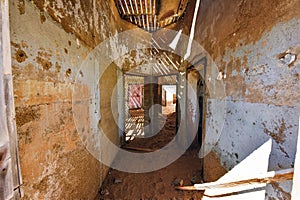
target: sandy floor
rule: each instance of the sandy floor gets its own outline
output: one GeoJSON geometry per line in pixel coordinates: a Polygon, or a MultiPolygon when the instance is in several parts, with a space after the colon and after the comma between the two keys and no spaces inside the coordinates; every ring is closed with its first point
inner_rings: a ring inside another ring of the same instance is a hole
{"type": "MultiPolygon", "coordinates": [[[[174,188],[180,184],[187,185],[192,185],[191,180],[196,179],[199,183],[201,180],[200,172],[201,166],[201,161],[198,157],[198,150],[189,150],[183,155],[177,161],[163,169],[149,173],[139,174],[126,173],[111,169],[102,187],[96,200],[107,200],[109,199],[116,200],[120,199],[125,200],[154,200],[169,199],[174,200],[181,199],[183,200],[202,199],[202,192],[191,192],[179,191],[174,188]]],[[[149,148],[155,149],[160,148],[168,143],[175,135],[175,113],[168,115],[167,122],[161,132],[155,136],[147,139],[142,139],[138,138],[126,145],[130,147],[149,148]]]]}
{"type": "Polygon", "coordinates": [[[162,108],[162,112],[163,114],[167,114],[167,115],[172,113],[176,111],[176,104],[174,104],[171,102],[167,102],[167,106],[163,106],[162,108]]]}

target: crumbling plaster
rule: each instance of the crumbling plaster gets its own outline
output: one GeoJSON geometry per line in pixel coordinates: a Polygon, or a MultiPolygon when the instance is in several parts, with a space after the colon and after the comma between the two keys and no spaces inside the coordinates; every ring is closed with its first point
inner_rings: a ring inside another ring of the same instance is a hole
{"type": "MultiPolygon", "coordinates": [[[[78,75],[85,76],[80,69],[82,63],[93,47],[116,32],[114,18],[110,9],[111,1],[35,1],[19,0],[10,2],[10,11],[12,58],[17,125],[19,140],[21,167],[23,179],[24,199],[93,199],[106,175],[108,168],[95,159],[86,149],[78,134],[73,118],[72,103],[73,88],[78,75]],[[101,9],[88,10],[97,6],[101,9]]],[[[113,142],[118,143],[118,134],[116,125],[108,111],[104,109],[110,102],[109,93],[105,93],[100,98],[105,119],[100,125],[105,129],[109,129],[109,136],[113,142]]],[[[110,82],[103,80],[100,84],[101,91],[105,87],[110,90],[107,83],[116,82],[117,72],[113,66],[106,74],[110,82]]],[[[98,82],[83,86],[87,92],[98,82]]],[[[84,117],[89,121],[89,116],[84,117]]],[[[111,83],[110,88],[115,85],[111,83]]]]}
{"type": "MultiPolygon", "coordinates": [[[[118,14],[111,1],[56,1],[21,0],[11,3],[13,60],[13,71],[15,78],[15,85],[17,117],[19,124],[21,161],[24,177],[24,189],[36,198],[45,197],[65,197],[62,195],[78,195],[78,191],[85,191],[77,188],[79,182],[70,184],[76,177],[75,170],[89,168],[82,177],[83,183],[89,177],[96,177],[91,171],[100,171],[96,168],[106,168],[87,158],[82,162],[75,162],[87,155],[75,133],[75,128],[71,120],[71,87],[79,68],[78,62],[85,57],[91,49],[110,36],[115,36],[116,32],[134,28],[128,22],[118,21],[118,14]],[[56,124],[57,130],[50,130],[50,134],[63,132],[69,141],[75,140],[68,146],[62,145],[57,153],[62,157],[52,156],[50,161],[30,152],[37,151],[31,143],[41,144],[46,159],[50,150],[58,137],[49,137],[39,134],[56,124]],[[50,120],[45,116],[62,115],[61,119],[67,119],[65,127],[57,126],[56,117],[50,120]],[[75,164],[65,168],[56,166],[63,166],[69,152],[72,152],[75,164]],[[36,169],[31,169],[31,163],[25,162],[27,157],[40,160],[42,164],[36,169]],[[72,178],[57,179],[56,173],[62,174],[61,169],[72,169],[74,176],[68,171],[62,176],[72,178]],[[61,188],[69,185],[69,188],[70,194],[63,194],[61,188]],[[36,184],[46,183],[44,188],[36,188],[36,184]],[[102,9],[90,11],[89,7],[101,7],[102,9]],[[49,187],[54,189],[45,193],[49,187]],[[78,163],[84,164],[78,168],[78,163]],[[28,128],[34,129],[27,132],[28,128]]],[[[299,23],[299,14],[300,4],[298,0],[284,1],[253,0],[215,1],[203,0],[198,18],[195,39],[206,49],[213,59],[219,71],[209,70],[208,74],[216,83],[219,72],[225,87],[226,95],[224,99],[219,99],[217,94],[207,99],[207,105],[217,105],[220,101],[226,103],[226,117],[221,136],[213,152],[219,156],[221,165],[228,170],[245,158],[268,138],[273,138],[273,148],[270,158],[269,170],[284,168],[293,166],[297,128],[296,122],[299,105],[299,23]],[[296,56],[295,62],[287,63],[286,53],[296,56]]],[[[268,187],[268,198],[282,198],[290,192],[290,182],[268,187]]],[[[188,34],[193,13],[193,1],[189,5],[185,18],[177,24],[170,27],[178,30],[183,29],[183,33],[188,34]]],[[[126,51],[126,46],[118,47],[118,38],[112,37],[110,44],[113,52],[126,51]]],[[[79,194],[83,197],[93,195],[87,191],[95,190],[102,180],[93,180],[94,188],[79,194]]],[[[216,130],[208,124],[206,134],[215,134],[216,130]]],[[[214,124],[222,123],[221,118],[216,118],[214,124]]],[[[208,106],[207,117],[212,109],[208,106]]],[[[106,170],[100,170],[104,176],[106,170]]],[[[120,66],[124,60],[116,64],[120,66]]]]}
{"type": "MultiPolygon", "coordinates": [[[[206,135],[220,135],[218,142],[214,145],[213,152],[217,154],[223,167],[229,170],[239,163],[270,138],[273,142],[269,163],[269,170],[275,170],[293,167],[295,155],[298,128],[297,120],[299,116],[299,92],[300,87],[299,76],[300,69],[299,52],[300,36],[299,38],[300,22],[299,10],[300,6],[300,1],[253,1],[237,0],[229,2],[221,1],[210,1],[204,0],[200,11],[199,24],[196,35],[196,40],[201,43],[213,58],[220,74],[221,81],[223,81],[226,93],[225,98],[207,98],[207,115],[210,116],[210,104],[226,103],[226,119],[215,119],[214,124],[224,123],[223,130],[218,130],[213,126],[206,125],[206,135]]],[[[267,198],[283,199],[290,198],[291,182],[272,184],[267,187],[267,198]]],[[[207,182],[217,177],[206,176],[207,182]]],[[[206,166],[204,174],[211,174],[206,166]]]]}

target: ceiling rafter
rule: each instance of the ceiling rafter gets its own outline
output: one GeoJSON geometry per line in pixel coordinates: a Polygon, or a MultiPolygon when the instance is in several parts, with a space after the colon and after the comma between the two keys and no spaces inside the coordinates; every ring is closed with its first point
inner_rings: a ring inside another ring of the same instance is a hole
{"type": "Polygon", "coordinates": [[[122,19],[126,20],[149,32],[154,32],[160,29],[170,25],[178,21],[184,14],[186,10],[189,0],[184,0],[174,1],[174,3],[179,3],[176,9],[172,15],[166,17],[162,17],[164,9],[160,9],[161,4],[168,0],[115,0],[115,4],[122,19]]]}

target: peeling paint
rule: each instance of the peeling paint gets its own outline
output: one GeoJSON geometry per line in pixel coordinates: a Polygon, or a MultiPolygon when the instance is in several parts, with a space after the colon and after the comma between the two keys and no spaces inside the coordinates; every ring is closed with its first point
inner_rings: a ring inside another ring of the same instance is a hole
{"type": "Polygon", "coordinates": [[[110,29],[112,29],[116,26],[114,24],[115,22],[110,19],[112,19],[111,6],[112,8],[111,1],[91,0],[75,0],[71,1],[65,0],[60,0],[52,1],[46,0],[42,1],[38,0],[31,1],[42,11],[48,13],[52,19],[60,23],[64,30],[69,33],[73,33],[77,37],[86,44],[91,47],[95,47],[97,45],[102,41],[108,37],[110,29]]]}
{"type": "MultiPolygon", "coordinates": [[[[17,4],[10,0],[11,26],[11,42],[13,58],[12,62],[17,125],[19,140],[20,157],[24,194],[24,199],[93,199],[96,195],[99,188],[108,170],[88,153],[79,137],[74,123],[72,109],[72,95],[75,77],[79,75],[84,76],[85,74],[78,72],[83,60],[93,47],[104,39],[104,35],[97,34],[104,31],[106,38],[110,32],[115,31],[110,21],[102,28],[98,27],[96,31],[92,30],[94,21],[100,22],[109,19],[102,16],[110,15],[109,1],[94,1],[93,5],[101,9],[93,10],[97,13],[90,12],[91,7],[88,1],[75,0],[71,1],[63,0],[50,1],[46,0],[40,1],[19,0],[17,4]],[[96,36],[94,40],[92,35],[96,36]]],[[[108,126],[104,124],[118,134],[112,125],[108,126]]],[[[114,121],[108,118],[109,122],[114,121]]]]}
{"type": "Polygon", "coordinates": [[[274,127],[274,130],[269,130],[268,131],[266,123],[268,122],[263,122],[262,124],[264,127],[264,132],[268,135],[272,137],[277,143],[284,143],[286,141],[286,137],[285,132],[286,131],[290,128],[294,127],[291,125],[287,127],[286,126],[284,118],[283,118],[276,122],[271,122],[276,126],[272,126],[274,127]]]}
{"type": "Polygon", "coordinates": [[[18,7],[20,15],[26,14],[25,13],[25,0],[18,0],[18,7]]]}
{"type": "Polygon", "coordinates": [[[272,186],[276,192],[277,193],[276,198],[271,197],[269,198],[270,200],[274,199],[275,200],[275,199],[286,200],[291,199],[291,195],[288,191],[287,193],[283,188],[281,188],[279,183],[273,183],[272,186]]]}
{"type": "Polygon", "coordinates": [[[39,51],[38,54],[37,58],[36,56],[37,62],[38,63],[39,63],[45,71],[46,70],[50,70],[50,69],[52,66],[53,65],[51,61],[50,60],[51,56],[52,55],[46,52],[39,51]]]}

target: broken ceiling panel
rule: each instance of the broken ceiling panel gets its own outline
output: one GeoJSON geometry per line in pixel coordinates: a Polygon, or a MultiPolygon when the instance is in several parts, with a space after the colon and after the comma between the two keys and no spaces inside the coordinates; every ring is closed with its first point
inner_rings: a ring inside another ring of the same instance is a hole
{"type": "Polygon", "coordinates": [[[154,32],[160,29],[176,22],[184,15],[186,8],[188,4],[189,0],[114,0],[121,18],[128,21],[149,32],[154,32]]]}

